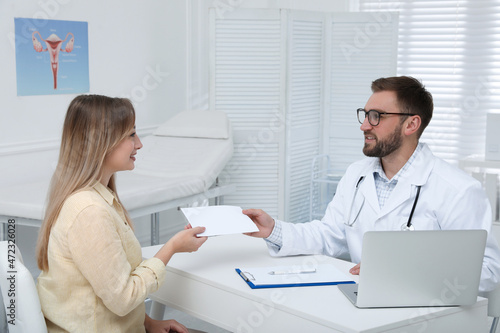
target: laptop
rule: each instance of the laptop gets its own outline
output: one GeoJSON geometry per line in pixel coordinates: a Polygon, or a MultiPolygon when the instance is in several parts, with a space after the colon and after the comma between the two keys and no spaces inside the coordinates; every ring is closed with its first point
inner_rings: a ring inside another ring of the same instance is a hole
{"type": "Polygon", "coordinates": [[[426,231],[369,231],[364,234],[359,283],[341,285],[337,286],[357,308],[448,306],[473,305],[477,300],[478,291],[487,235],[486,230],[430,230],[426,231]]]}

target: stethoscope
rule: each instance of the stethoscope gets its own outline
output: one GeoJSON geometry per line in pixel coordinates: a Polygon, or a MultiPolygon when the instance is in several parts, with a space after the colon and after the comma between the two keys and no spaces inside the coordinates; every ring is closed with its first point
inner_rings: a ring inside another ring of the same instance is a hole
{"type": "MultiPolygon", "coordinates": [[[[354,195],[353,200],[352,198],[350,209],[348,215],[347,222],[345,222],[346,225],[352,227],[355,222],[356,222],[359,215],[364,205],[364,196],[359,209],[356,215],[352,221],[351,220],[352,209],[356,200],[356,199],[360,184],[362,183],[366,176],[361,176],[356,184],[354,195]]],[[[421,185],[417,185],[417,190],[415,199],[408,219],[407,223],[402,225],[402,230],[407,231],[411,231],[415,229],[411,222],[419,197],[420,192],[421,188],[421,185]]]]}

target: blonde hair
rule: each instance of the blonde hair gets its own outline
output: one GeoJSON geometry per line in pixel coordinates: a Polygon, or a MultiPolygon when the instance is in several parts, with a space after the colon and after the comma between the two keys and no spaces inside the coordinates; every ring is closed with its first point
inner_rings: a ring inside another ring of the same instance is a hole
{"type": "MultiPolygon", "coordinates": [[[[106,157],[117,144],[126,137],[135,124],[135,114],[132,104],[128,99],[107,97],[98,95],[80,95],[73,99],[68,108],[63,128],[58,164],[52,177],[48,195],[48,202],[45,215],[38,237],[36,252],[38,267],[44,271],[48,271],[48,243],[51,230],[55,223],[66,199],[71,195],[83,189],[92,187],[100,180],[104,161],[106,157]]],[[[116,186],[113,174],[107,185],[116,194],[116,186]]],[[[125,210],[127,222],[132,225],[129,217],[125,210]]]]}

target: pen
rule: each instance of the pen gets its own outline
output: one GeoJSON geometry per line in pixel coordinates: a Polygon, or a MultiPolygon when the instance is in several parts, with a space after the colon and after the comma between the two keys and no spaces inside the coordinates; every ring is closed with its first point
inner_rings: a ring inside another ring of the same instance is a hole
{"type": "Polygon", "coordinates": [[[273,271],[272,271],[267,274],[274,275],[279,275],[296,274],[313,273],[317,272],[315,268],[312,269],[296,270],[291,270],[273,271]]]}

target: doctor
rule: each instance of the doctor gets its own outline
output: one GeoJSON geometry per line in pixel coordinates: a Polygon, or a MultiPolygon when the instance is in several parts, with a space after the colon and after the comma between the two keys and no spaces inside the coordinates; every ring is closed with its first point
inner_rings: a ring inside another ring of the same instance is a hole
{"type": "Polygon", "coordinates": [[[357,110],[357,116],[365,137],[363,153],[368,157],[351,165],[339,183],[334,198],[330,203],[322,220],[296,224],[275,220],[262,210],[250,209],[242,211],[255,222],[259,229],[249,236],[265,238],[271,254],[275,256],[306,254],[323,254],[352,261],[359,264],[351,269],[351,274],[359,274],[363,234],[370,230],[422,230],[445,229],[486,229],[489,233],[485,253],[479,290],[485,292],[495,288],[500,279],[500,251],[491,231],[492,214],[489,202],[479,182],[457,168],[434,156],[426,144],[419,142],[419,138],[431,119],[433,110],[432,96],[419,81],[413,78],[402,76],[376,79],[371,87],[373,93],[364,107],[357,110]]]}

